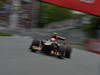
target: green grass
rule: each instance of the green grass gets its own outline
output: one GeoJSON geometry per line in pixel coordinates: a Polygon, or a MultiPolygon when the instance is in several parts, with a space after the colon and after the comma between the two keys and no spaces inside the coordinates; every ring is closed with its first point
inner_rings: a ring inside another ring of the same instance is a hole
{"type": "Polygon", "coordinates": [[[12,36],[12,34],[1,32],[0,31],[0,36],[12,36]]]}

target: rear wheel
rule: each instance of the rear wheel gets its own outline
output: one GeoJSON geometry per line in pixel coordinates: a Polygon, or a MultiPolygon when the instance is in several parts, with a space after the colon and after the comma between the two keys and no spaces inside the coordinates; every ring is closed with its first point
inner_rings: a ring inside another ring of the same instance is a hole
{"type": "Polygon", "coordinates": [[[71,49],[71,47],[67,47],[65,51],[65,58],[71,58],[72,47],[71,49]]]}

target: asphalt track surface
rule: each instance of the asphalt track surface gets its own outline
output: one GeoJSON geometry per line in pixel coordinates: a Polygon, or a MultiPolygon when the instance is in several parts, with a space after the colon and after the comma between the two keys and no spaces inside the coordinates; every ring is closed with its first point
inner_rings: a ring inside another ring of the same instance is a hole
{"type": "Polygon", "coordinates": [[[17,37],[13,36],[15,37],[0,37],[0,75],[100,75],[100,55],[95,54],[81,50],[77,49],[74,48],[73,50],[71,59],[63,59],[65,60],[58,59],[54,57],[46,56],[42,54],[35,53],[31,53],[29,49],[28,50],[30,43],[31,45],[32,39],[29,37],[25,37],[15,36],[17,37]]]}

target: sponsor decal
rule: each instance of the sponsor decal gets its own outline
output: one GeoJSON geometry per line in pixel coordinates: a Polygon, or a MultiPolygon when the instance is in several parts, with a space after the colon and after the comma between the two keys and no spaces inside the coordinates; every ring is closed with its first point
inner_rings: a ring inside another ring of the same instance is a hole
{"type": "Polygon", "coordinates": [[[88,3],[95,3],[96,0],[80,0],[81,2],[88,3]]]}

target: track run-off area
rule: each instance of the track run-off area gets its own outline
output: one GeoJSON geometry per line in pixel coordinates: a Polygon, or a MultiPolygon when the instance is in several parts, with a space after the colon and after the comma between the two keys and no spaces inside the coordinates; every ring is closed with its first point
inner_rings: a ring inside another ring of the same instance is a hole
{"type": "Polygon", "coordinates": [[[30,37],[14,36],[12,37],[0,37],[0,75],[100,75],[100,55],[95,54],[93,53],[78,49],[74,48],[73,49],[71,56],[71,59],[63,59],[65,60],[58,59],[54,57],[46,56],[42,54],[36,53],[31,53],[29,49],[29,47],[32,41],[32,38],[30,37]]]}

